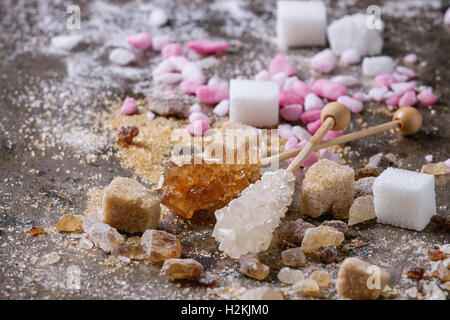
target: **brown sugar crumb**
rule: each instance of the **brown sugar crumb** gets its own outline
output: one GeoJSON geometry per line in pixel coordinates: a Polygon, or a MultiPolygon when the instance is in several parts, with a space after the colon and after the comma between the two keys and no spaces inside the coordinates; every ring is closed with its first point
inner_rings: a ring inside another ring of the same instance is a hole
{"type": "Polygon", "coordinates": [[[446,218],[444,218],[438,215],[434,215],[433,217],[432,215],[431,221],[437,225],[438,227],[443,229],[447,231],[450,230],[450,219],[446,218]]]}
{"type": "Polygon", "coordinates": [[[43,228],[39,227],[37,227],[33,226],[28,232],[29,236],[32,237],[37,236],[42,234],[46,234],[45,230],[43,228]]]}
{"type": "Polygon", "coordinates": [[[408,278],[419,279],[419,280],[423,278],[425,272],[424,268],[418,267],[411,267],[405,273],[408,278]]]}
{"type": "Polygon", "coordinates": [[[131,144],[133,139],[139,134],[139,129],[135,126],[128,126],[126,127],[121,127],[121,128],[118,135],[118,141],[117,143],[122,146],[127,146],[131,144]]]}
{"type": "Polygon", "coordinates": [[[428,254],[431,260],[436,261],[440,260],[444,260],[446,256],[444,253],[444,252],[441,251],[439,246],[433,246],[432,248],[428,250],[428,254]]]}

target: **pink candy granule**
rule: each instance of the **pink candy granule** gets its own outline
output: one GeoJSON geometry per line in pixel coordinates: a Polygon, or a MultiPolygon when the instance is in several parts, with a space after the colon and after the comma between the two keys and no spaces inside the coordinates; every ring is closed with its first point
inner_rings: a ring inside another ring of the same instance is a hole
{"type": "Polygon", "coordinates": [[[188,48],[197,52],[201,54],[213,54],[222,52],[228,49],[229,46],[227,42],[223,41],[198,40],[194,40],[196,41],[189,41],[188,44],[188,48]]]}
{"type": "Polygon", "coordinates": [[[340,84],[334,82],[328,79],[318,79],[313,83],[312,88],[313,92],[322,97],[334,101],[338,99],[339,97],[347,94],[347,88],[344,86],[340,84]]]}
{"type": "Polygon", "coordinates": [[[308,123],[307,126],[308,131],[312,134],[315,134],[317,130],[321,127],[322,123],[323,122],[319,119],[313,122],[308,123]]]}
{"type": "Polygon", "coordinates": [[[161,51],[164,58],[166,59],[172,56],[182,56],[183,54],[183,48],[181,44],[175,43],[171,43],[164,45],[164,46],[161,51]]]}
{"type": "Polygon", "coordinates": [[[330,49],[326,49],[322,51],[313,56],[313,57],[310,62],[311,67],[315,70],[323,73],[327,73],[331,72],[334,68],[337,62],[336,56],[334,54],[330,49]]]}
{"type": "Polygon", "coordinates": [[[286,59],[283,54],[278,54],[278,55],[274,57],[270,63],[269,70],[272,75],[280,72],[284,72],[287,76],[291,76],[296,74],[297,70],[295,66],[286,59]]]}
{"type": "Polygon", "coordinates": [[[341,58],[340,60],[343,65],[348,65],[360,63],[361,57],[359,53],[356,49],[347,49],[342,53],[341,58]]]}
{"type": "Polygon", "coordinates": [[[392,84],[397,82],[393,75],[389,74],[379,74],[381,75],[377,75],[374,80],[377,87],[382,87],[384,86],[390,88],[392,84]]]}
{"type": "Polygon", "coordinates": [[[347,96],[342,96],[338,98],[337,102],[344,104],[352,113],[358,113],[362,111],[363,109],[363,104],[361,101],[351,98],[347,96]]]}
{"type": "Polygon", "coordinates": [[[291,91],[284,90],[280,90],[279,93],[279,104],[282,106],[297,104],[303,105],[304,101],[304,99],[301,95],[294,91],[290,90],[291,91]]]}
{"type": "Polygon", "coordinates": [[[301,105],[297,104],[291,104],[293,105],[288,105],[280,109],[280,114],[282,118],[288,121],[298,121],[303,111],[303,107],[301,105]]]}
{"type": "Polygon", "coordinates": [[[319,109],[314,109],[316,110],[311,110],[303,113],[300,118],[302,122],[302,123],[307,124],[311,122],[313,122],[319,119],[320,119],[321,114],[321,110],[319,109]]]}
{"type": "Polygon", "coordinates": [[[195,136],[202,136],[210,127],[209,122],[205,120],[197,120],[191,123],[190,123],[186,126],[186,130],[190,133],[195,136]]]}
{"type": "Polygon", "coordinates": [[[131,115],[135,113],[136,113],[137,109],[136,102],[134,98],[130,97],[126,97],[126,98],[123,103],[122,108],[122,114],[127,115],[131,115]]]}
{"type": "Polygon", "coordinates": [[[225,99],[228,99],[229,93],[229,92],[228,88],[221,87],[217,86],[203,86],[205,85],[198,87],[196,91],[196,94],[200,101],[201,101],[207,104],[216,104],[225,99]]]}
{"type": "Polygon", "coordinates": [[[186,80],[181,82],[180,87],[181,91],[187,94],[195,94],[198,87],[202,86],[202,82],[195,80],[186,80]]]}
{"type": "Polygon", "coordinates": [[[438,97],[430,90],[422,90],[417,97],[420,102],[425,105],[432,105],[436,103],[438,99],[438,97]]]}
{"type": "Polygon", "coordinates": [[[149,33],[145,32],[142,32],[137,34],[131,35],[126,38],[127,43],[131,46],[138,49],[142,50],[146,50],[150,48],[152,45],[152,39],[149,33]]]}
{"type": "Polygon", "coordinates": [[[416,104],[417,100],[416,95],[414,92],[415,91],[408,91],[401,97],[398,104],[400,108],[405,107],[412,106],[416,104]]]}

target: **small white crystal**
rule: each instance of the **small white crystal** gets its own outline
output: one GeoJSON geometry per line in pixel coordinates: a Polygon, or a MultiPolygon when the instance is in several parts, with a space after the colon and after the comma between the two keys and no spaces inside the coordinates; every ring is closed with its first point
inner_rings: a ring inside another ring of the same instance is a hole
{"type": "Polygon", "coordinates": [[[56,36],[51,39],[51,45],[55,48],[69,51],[76,47],[82,40],[84,38],[80,35],[58,35],[60,36],[56,36]]]}
{"type": "Polygon", "coordinates": [[[435,180],[433,175],[424,174],[406,170],[393,168],[387,168],[381,175],[377,177],[373,186],[374,201],[377,218],[377,222],[415,230],[422,231],[430,221],[431,217],[435,214],[436,210],[435,191],[435,180]]]}
{"type": "Polygon", "coordinates": [[[135,59],[135,55],[132,52],[122,48],[117,48],[112,51],[111,51],[109,55],[109,59],[110,61],[119,65],[126,65],[130,63],[135,59]]]}
{"type": "Polygon", "coordinates": [[[231,201],[227,206],[215,212],[216,219],[217,221],[213,233],[214,238],[220,243],[219,248],[232,258],[236,259],[247,253],[257,253],[268,248],[272,239],[273,232],[279,224],[292,200],[295,182],[295,177],[292,172],[283,169],[272,172],[265,172],[260,180],[253,184],[243,191],[240,197],[231,201]]]}
{"type": "Polygon", "coordinates": [[[229,101],[230,100],[227,99],[223,100],[213,108],[213,113],[219,116],[224,116],[228,114],[229,108],[229,101]]]}
{"type": "Polygon", "coordinates": [[[156,9],[152,11],[150,17],[150,25],[157,27],[159,27],[166,24],[168,20],[168,18],[165,12],[161,9],[156,9]]]}
{"type": "Polygon", "coordinates": [[[57,253],[53,251],[54,252],[47,253],[49,254],[44,255],[42,260],[41,265],[51,265],[55,264],[60,261],[60,257],[57,253]]]}
{"type": "Polygon", "coordinates": [[[303,272],[300,270],[292,269],[288,267],[283,267],[278,274],[278,279],[282,282],[288,284],[293,284],[305,278],[303,272]]]}
{"type": "Polygon", "coordinates": [[[125,240],[123,236],[114,228],[106,224],[101,222],[93,215],[90,215],[83,219],[82,224],[83,229],[87,236],[96,246],[100,248],[104,251],[108,253],[116,246],[120,244],[125,240]]]}
{"type": "Polygon", "coordinates": [[[373,76],[381,74],[385,74],[392,73],[392,72],[394,68],[395,64],[392,58],[388,56],[379,56],[375,57],[367,57],[363,59],[362,67],[363,71],[364,74],[368,76],[373,76]]]}
{"type": "Polygon", "coordinates": [[[328,38],[331,48],[335,54],[340,55],[348,49],[356,49],[361,56],[380,54],[383,46],[383,39],[379,30],[366,26],[371,16],[362,14],[356,14],[352,15],[348,15],[338,20],[334,21],[328,26],[327,31],[328,38]]]}

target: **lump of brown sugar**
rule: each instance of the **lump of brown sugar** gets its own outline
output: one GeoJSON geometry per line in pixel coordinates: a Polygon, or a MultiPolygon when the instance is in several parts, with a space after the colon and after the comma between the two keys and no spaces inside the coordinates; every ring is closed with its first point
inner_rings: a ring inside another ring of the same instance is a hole
{"type": "Polygon", "coordinates": [[[319,227],[308,229],[305,234],[301,247],[305,253],[311,253],[315,252],[322,247],[337,246],[341,244],[344,240],[344,234],[331,227],[323,226],[319,226],[319,227]]]}
{"type": "Polygon", "coordinates": [[[249,254],[244,255],[239,259],[241,272],[250,277],[258,280],[262,280],[267,277],[271,269],[266,265],[260,262],[260,261],[256,255],[252,253],[249,254]]]}
{"type": "Polygon", "coordinates": [[[161,273],[170,278],[175,280],[182,279],[186,279],[191,280],[198,279],[203,272],[203,266],[197,261],[193,259],[167,259],[164,263],[161,270],[161,273]]]}
{"type": "Polygon", "coordinates": [[[336,285],[336,289],[338,294],[344,297],[357,300],[362,300],[377,299],[381,294],[389,279],[389,273],[379,267],[370,264],[355,257],[351,257],[346,259],[342,264],[339,270],[336,285]]]}
{"type": "Polygon", "coordinates": [[[294,221],[286,221],[281,224],[279,228],[278,239],[279,242],[284,242],[294,244],[301,245],[305,233],[307,229],[315,227],[313,225],[304,221],[300,218],[294,221]]]}
{"type": "Polygon", "coordinates": [[[324,213],[331,212],[336,219],[348,218],[348,212],[354,199],[355,188],[354,185],[354,173],[353,169],[341,165],[326,159],[322,159],[311,166],[307,171],[304,178],[301,190],[301,211],[306,214],[312,217],[318,217],[324,213]]]}
{"type": "Polygon", "coordinates": [[[121,231],[131,233],[144,232],[148,229],[155,229],[158,223],[160,216],[160,201],[156,196],[152,195],[151,191],[132,178],[117,177],[105,188],[102,201],[103,215],[103,222],[121,231]]]}
{"type": "Polygon", "coordinates": [[[177,258],[181,257],[182,250],[180,241],[173,235],[164,231],[158,230],[148,230],[144,232],[141,238],[141,245],[145,252],[147,261],[153,263],[163,261],[168,259],[177,258]]]}
{"type": "Polygon", "coordinates": [[[319,286],[315,280],[311,279],[307,278],[309,279],[304,279],[297,282],[293,285],[292,289],[296,292],[300,292],[307,296],[316,297],[318,297],[320,293],[320,289],[319,286]]]}
{"type": "Polygon", "coordinates": [[[295,248],[293,248],[285,250],[281,252],[282,261],[285,266],[301,266],[305,264],[306,260],[305,254],[304,254],[302,249],[299,247],[295,248]]]}
{"type": "Polygon", "coordinates": [[[351,207],[349,212],[349,216],[348,225],[351,226],[368,220],[375,219],[376,217],[375,209],[374,204],[374,197],[369,195],[370,196],[365,196],[357,198],[355,200],[351,207]]]}
{"type": "Polygon", "coordinates": [[[355,197],[367,196],[368,195],[373,195],[373,185],[376,178],[377,177],[366,177],[360,179],[355,182],[355,197]]]}

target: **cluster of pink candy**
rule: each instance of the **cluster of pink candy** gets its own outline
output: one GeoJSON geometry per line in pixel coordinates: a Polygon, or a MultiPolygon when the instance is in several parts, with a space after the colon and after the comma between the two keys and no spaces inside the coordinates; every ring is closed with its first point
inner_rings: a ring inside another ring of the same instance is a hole
{"type": "MultiPolygon", "coordinates": [[[[228,112],[228,98],[229,94],[228,85],[216,77],[211,78],[205,85],[206,78],[202,70],[195,62],[191,61],[183,55],[183,46],[178,43],[174,43],[170,42],[170,38],[166,36],[160,36],[152,38],[148,33],[144,32],[126,38],[129,45],[136,49],[143,50],[147,50],[151,48],[156,51],[160,51],[164,59],[154,69],[152,74],[154,82],[172,85],[179,84],[180,90],[184,93],[191,95],[196,95],[200,101],[208,105],[216,105],[213,112],[220,116],[225,116],[228,112]]],[[[187,47],[191,50],[203,55],[207,55],[220,53],[228,49],[228,43],[223,41],[196,40],[188,42],[187,47]]],[[[189,118],[190,124],[185,128],[192,134],[199,135],[203,135],[205,131],[209,129],[209,120],[207,116],[201,112],[201,107],[196,110],[190,110],[187,115],[189,118]]],[[[129,106],[132,104],[132,98],[125,99],[122,111],[125,114],[133,114],[136,110],[129,106]]],[[[197,109],[198,105],[194,105],[191,109],[197,109]]]]}

